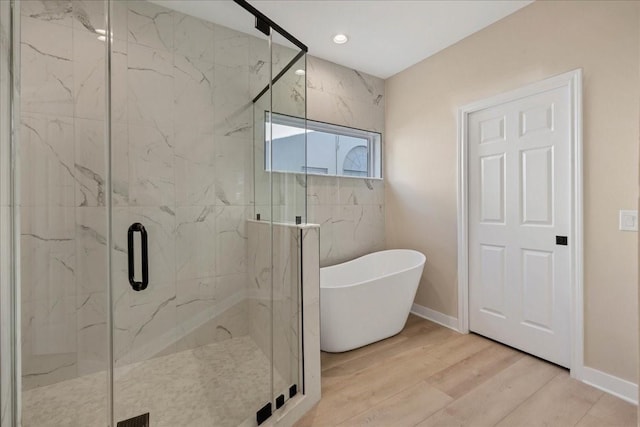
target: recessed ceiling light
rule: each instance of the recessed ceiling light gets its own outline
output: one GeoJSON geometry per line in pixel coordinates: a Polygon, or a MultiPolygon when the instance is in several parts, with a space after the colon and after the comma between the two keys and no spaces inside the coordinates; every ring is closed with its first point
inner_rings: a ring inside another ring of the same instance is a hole
{"type": "Polygon", "coordinates": [[[343,44],[347,43],[348,39],[347,35],[343,34],[336,34],[333,38],[334,43],[339,44],[343,44]]]}
{"type": "Polygon", "coordinates": [[[299,76],[301,76],[305,75],[305,70],[301,69],[299,69],[295,71],[295,74],[299,76]]]}

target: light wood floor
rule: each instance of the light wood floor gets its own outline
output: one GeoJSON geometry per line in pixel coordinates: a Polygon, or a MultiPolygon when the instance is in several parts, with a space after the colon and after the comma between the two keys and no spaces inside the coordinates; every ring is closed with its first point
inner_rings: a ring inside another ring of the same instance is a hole
{"type": "Polygon", "coordinates": [[[411,315],[404,330],[397,336],[353,351],[339,354],[322,353],[322,400],[295,426],[378,426],[391,427],[414,426],[547,426],[570,427],[636,426],[636,407],[619,399],[570,378],[567,370],[513,349],[476,335],[462,335],[433,323],[411,315]]]}

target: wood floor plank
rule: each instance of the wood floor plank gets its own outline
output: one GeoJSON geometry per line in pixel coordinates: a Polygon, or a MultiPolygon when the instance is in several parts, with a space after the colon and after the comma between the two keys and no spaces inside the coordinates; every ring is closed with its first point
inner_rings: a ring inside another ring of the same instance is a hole
{"type": "Polygon", "coordinates": [[[638,425],[635,423],[624,423],[618,422],[611,420],[604,420],[600,418],[587,413],[576,425],[576,427],[635,427],[638,425]]]}
{"type": "Polygon", "coordinates": [[[637,406],[611,395],[605,393],[578,423],[576,427],[635,427],[637,424],[637,406]]]}
{"type": "Polygon", "coordinates": [[[339,425],[342,427],[359,426],[375,427],[373,426],[386,427],[390,426],[399,427],[411,427],[430,415],[437,411],[453,400],[451,397],[429,385],[426,382],[422,381],[415,385],[406,389],[395,395],[383,401],[361,414],[347,420],[339,425]]]}
{"type": "Polygon", "coordinates": [[[559,374],[539,390],[529,399],[503,419],[497,426],[502,427],[533,425],[555,426],[560,427],[573,426],[582,419],[602,395],[603,392],[571,378],[565,370],[559,374]]]}
{"type": "Polygon", "coordinates": [[[407,350],[353,374],[343,377],[341,387],[330,388],[330,392],[325,394],[319,405],[328,408],[317,415],[309,425],[332,426],[344,421],[356,414],[363,412],[376,405],[380,402],[452,365],[481,350],[492,344],[489,340],[473,335],[455,334],[438,346],[427,345],[407,350]]]}
{"type": "Polygon", "coordinates": [[[354,375],[345,388],[324,394],[315,412],[308,414],[300,425],[305,426],[334,426],[350,418],[367,410],[382,401],[425,379],[420,374],[424,366],[418,359],[404,364],[373,371],[369,370],[359,375],[354,375]]]}
{"type": "Polygon", "coordinates": [[[411,337],[420,336],[427,334],[431,331],[438,329],[444,329],[439,325],[433,323],[414,315],[410,314],[403,330],[397,335],[375,343],[346,352],[338,353],[333,353],[321,352],[321,367],[323,372],[334,367],[345,363],[374,353],[378,353],[384,349],[394,347],[411,337]]]}
{"type": "Polygon", "coordinates": [[[369,354],[378,352],[385,348],[394,346],[408,339],[405,335],[399,334],[378,342],[346,352],[340,353],[335,353],[321,352],[321,368],[323,372],[336,366],[367,355],[369,354]]]}
{"type": "Polygon", "coordinates": [[[350,352],[335,354],[323,354],[323,393],[321,401],[297,423],[296,427],[366,426],[399,427],[417,424],[421,426],[493,426],[500,422],[503,427],[557,425],[593,427],[630,427],[636,425],[636,407],[569,378],[565,370],[554,365],[473,334],[462,335],[423,319],[411,315],[405,329],[394,337],[350,352]]]}
{"type": "Polygon", "coordinates": [[[465,335],[454,332],[454,339],[448,340],[436,345],[426,346],[419,349],[420,352],[427,354],[430,358],[440,360],[446,363],[447,367],[459,362],[476,353],[493,345],[493,342],[481,336],[470,334],[465,335]]]}
{"type": "Polygon", "coordinates": [[[427,321],[427,320],[414,315],[410,315],[404,329],[400,333],[400,335],[405,336],[413,336],[418,335],[422,333],[427,330],[439,329],[443,328],[441,326],[433,322],[427,321]]]}
{"type": "Polygon", "coordinates": [[[524,354],[512,348],[495,343],[496,344],[488,347],[452,366],[436,374],[426,381],[431,385],[455,399],[460,397],[477,386],[522,358],[524,354]]]}
{"type": "Polygon", "coordinates": [[[491,426],[497,423],[553,378],[560,373],[561,369],[553,365],[541,361],[530,356],[525,356],[518,361],[468,393],[464,395],[418,425],[424,427],[469,425],[470,426],[491,426]]]}
{"type": "Polygon", "coordinates": [[[376,343],[381,345],[375,347],[375,350],[353,356],[345,354],[344,360],[340,362],[334,362],[332,368],[324,369],[322,373],[324,377],[331,377],[337,375],[342,375],[353,374],[361,370],[372,366],[394,356],[412,349],[425,346],[432,346],[456,335],[455,332],[442,329],[433,329],[418,336],[410,337],[396,335],[387,340],[399,337],[392,345],[388,345],[384,342],[376,343]]]}
{"type": "MultiPolygon", "coordinates": [[[[416,325],[422,325],[426,324],[423,318],[422,318],[411,313],[410,313],[407,319],[407,321],[403,330],[401,333],[405,333],[408,330],[413,326],[416,325]]],[[[428,324],[432,324],[434,322],[428,322],[428,324]]]]}
{"type": "Polygon", "coordinates": [[[380,351],[368,353],[360,357],[348,360],[341,364],[337,364],[333,367],[322,372],[322,390],[324,394],[332,391],[330,390],[338,390],[346,385],[352,380],[352,376],[357,374],[365,370],[374,368],[377,366],[381,369],[393,359],[401,356],[405,353],[413,351],[416,357],[425,353],[428,349],[437,347],[450,340],[457,339],[460,335],[452,331],[443,328],[434,330],[419,336],[409,338],[392,346],[386,346],[380,349],[380,351]]]}

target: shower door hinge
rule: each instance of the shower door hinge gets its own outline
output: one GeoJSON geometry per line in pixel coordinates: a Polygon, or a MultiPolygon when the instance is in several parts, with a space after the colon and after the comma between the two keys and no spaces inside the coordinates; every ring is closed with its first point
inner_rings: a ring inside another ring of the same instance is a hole
{"type": "Polygon", "coordinates": [[[283,393],[276,398],[276,409],[278,409],[284,406],[285,401],[285,397],[283,393]]]}
{"type": "Polygon", "coordinates": [[[258,425],[260,425],[269,418],[272,414],[272,406],[271,402],[269,402],[259,410],[257,411],[256,416],[256,420],[258,425]]]}
{"type": "Polygon", "coordinates": [[[149,412],[141,415],[117,422],[117,427],[150,427],[149,420],[149,412]]]}

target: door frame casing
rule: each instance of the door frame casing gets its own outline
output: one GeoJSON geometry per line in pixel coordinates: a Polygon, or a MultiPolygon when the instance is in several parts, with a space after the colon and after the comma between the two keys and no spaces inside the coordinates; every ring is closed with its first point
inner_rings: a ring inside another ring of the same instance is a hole
{"type": "Polygon", "coordinates": [[[573,378],[582,379],[584,363],[584,309],[583,236],[583,162],[582,139],[582,69],[577,69],[466,105],[458,109],[457,144],[457,217],[458,239],[458,330],[462,333],[469,333],[469,190],[468,181],[469,177],[468,122],[469,115],[474,112],[551,90],[565,87],[569,89],[571,120],[570,127],[570,159],[571,223],[569,239],[570,261],[570,300],[571,309],[570,342],[571,348],[570,373],[573,378]]]}

